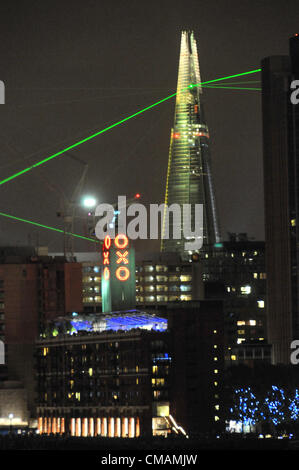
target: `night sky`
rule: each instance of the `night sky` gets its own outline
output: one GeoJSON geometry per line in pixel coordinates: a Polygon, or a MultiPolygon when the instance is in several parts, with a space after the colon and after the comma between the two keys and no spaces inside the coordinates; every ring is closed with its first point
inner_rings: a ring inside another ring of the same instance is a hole
{"type": "MultiPolygon", "coordinates": [[[[243,0],[127,1],[38,1],[2,1],[0,15],[0,78],[6,84],[6,104],[0,106],[1,119],[0,134],[0,166],[2,179],[33,163],[174,92],[176,87],[181,29],[193,29],[197,38],[202,81],[259,68],[264,56],[288,53],[288,38],[299,29],[299,0],[243,0]]],[[[211,136],[212,165],[222,234],[225,239],[228,231],[246,232],[257,239],[263,239],[263,199],[261,105],[260,92],[217,90],[204,90],[205,111],[211,136]]],[[[85,191],[98,197],[98,201],[114,203],[119,195],[141,193],[145,203],[162,203],[164,196],[170,132],[174,113],[173,99],[73,150],[73,154],[85,160],[90,166],[85,191]]],[[[0,187],[0,211],[62,228],[61,220],[55,216],[60,206],[61,190],[70,196],[82,173],[82,166],[65,155],[60,157],[0,187]]],[[[50,250],[62,249],[62,236],[20,223],[1,218],[0,243],[24,245],[29,242],[49,245],[50,250]]],[[[87,250],[87,242],[77,244],[77,249],[87,250]]],[[[78,225],[77,232],[83,234],[84,228],[78,225]]],[[[259,73],[247,79],[259,79],[259,73]]]]}

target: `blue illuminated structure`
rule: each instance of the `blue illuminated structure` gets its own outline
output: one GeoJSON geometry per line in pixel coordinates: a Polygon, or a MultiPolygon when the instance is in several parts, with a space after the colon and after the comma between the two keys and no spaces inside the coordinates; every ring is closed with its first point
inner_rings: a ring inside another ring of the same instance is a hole
{"type": "Polygon", "coordinates": [[[106,330],[115,330],[113,331],[123,330],[127,331],[131,329],[138,328],[157,331],[167,331],[167,320],[164,318],[158,317],[152,314],[142,312],[135,310],[123,313],[121,312],[115,312],[110,315],[105,315],[106,325],[106,330]]]}
{"type": "Polygon", "coordinates": [[[68,322],[72,326],[68,334],[74,334],[80,331],[94,332],[115,331],[128,331],[134,329],[143,329],[145,330],[162,332],[167,331],[168,326],[167,319],[148,313],[137,310],[130,310],[126,311],[121,311],[102,314],[83,315],[77,314],[74,319],[74,314],[72,314],[71,318],[65,317],[59,319],[55,322],[55,326],[61,325],[68,322]]]}
{"type": "Polygon", "coordinates": [[[79,320],[71,320],[71,322],[70,322],[72,326],[71,334],[74,333],[76,333],[78,331],[83,331],[81,330],[88,331],[93,331],[93,327],[91,322],[86,320],[82,320],[78,319],[79,320]]]}

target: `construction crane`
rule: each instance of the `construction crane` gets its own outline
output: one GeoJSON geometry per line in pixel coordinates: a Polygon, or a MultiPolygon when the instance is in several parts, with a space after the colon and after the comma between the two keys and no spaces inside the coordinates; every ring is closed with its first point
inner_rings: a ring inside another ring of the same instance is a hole
{"type": "Polygon", "coordinates": [[[64,229],[64,254],[65,258],[69,261],[73,261],[75,259],[74,254],[74,237],[69,233],[74,233],[74,224],[76,216],[76,210],[79,204],[78,202],[81,198],[88,170],[88,164],[84,161],[76,156],[68,152],[65,152],[70,158],[84,166],[83,167],[83,170],[80,178],[69,200],[65,196],[63,200],[62,214],[56,213],[63,217],[64,229]]]}
{"type": "Polygon", "coordinates": [[[69,261],[74,261],[74,237],[69,234],[74,232],[74,222],[77,217],[76,210],[79,205],[78,201],[80,200],[85,183],[88,170],[88,163],[69,152],[65,152],[66,155],[83,166],[82,173],[76,186],[70,198],[68,198],[60,185],[56,183],[50,182],[43,172],[40,170],[38,174],[48,187],[52,191],[60,194],[60,207],[56,214],[59,217],[63,219],[64,240],[63,247],[64,256],[69,261]]]}

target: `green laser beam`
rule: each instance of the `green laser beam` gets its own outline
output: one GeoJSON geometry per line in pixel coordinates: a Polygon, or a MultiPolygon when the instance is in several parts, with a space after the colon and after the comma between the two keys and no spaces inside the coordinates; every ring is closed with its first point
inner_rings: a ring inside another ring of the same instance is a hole
{"type": "Polygon", "coordinates": [[[65,232],[64,230],[57,228],[38,223],[30,220],[25,219],[8,214],[1,212],[0,211],[0,216],[1,216],[15,220],[37,226],[38,227],[54,231],[68,235],[78,238],[97,243],[100,241],[91,238],[76,234],[69,232],[65,232]]]}
{"type": "Polygon", "coordinates": [[[251,71],[241,73],[216,79],[204,82],[200,82],[199,84],[193,84],[189,85],[189,88],[192,88],[196,86],[200,86],[205,84],[212,83],[219,81],[221,81],[236,77],[241,76],[247,75],[259,72],[262,70],[260,69],[256,69],[251,71]]]}
{"type": "Polygon", "coordinates": [[[248,90],[261,91],[261,88],[246,87],[242,87],[226,86],[217,86],[203,85],[204,88],[218,89],[222,89],[239,90],[248,90]]]}
{"type": "MultiPolygon", "coordinates": [[[[35,163],[28,167],[0,181],[0,185],[2,185],[9,181],[10,181],[55,158],[61,155],[70,150],[75,148],[84,143],[96,137],[121,124],[143,113],[148,110],[153,108],[166,101],[176,96],[178,92],[176,92],[134,113],[107,127],[59,151],[40,161],[35,163]]],[[[216,79],[211,80],[197,84],[192,84],[185,88],[180,91],[182,91],[198,86],[225,80],[239,76],[243,76],[259,72],[262,70],[260,69],[253,70],[237,74],[223,77],[216,79]]]]}
{"type": "MultiPolygon", "coordinates": [[[[230,82],[226,83],[229,85],[248,84],[256,83],[260,84],[262,82],[259,80],[250,80],[252,81],[246,81],[234,82],[230,82]]],[[[215,86],[218,86],[216,83],[215,86]]]]}

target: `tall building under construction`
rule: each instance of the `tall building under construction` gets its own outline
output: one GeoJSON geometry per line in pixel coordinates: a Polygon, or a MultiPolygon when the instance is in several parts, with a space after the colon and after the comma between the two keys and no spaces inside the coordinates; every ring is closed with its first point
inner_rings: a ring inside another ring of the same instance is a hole
{"type": "MultiPolygon", "coordinates": [[[[191,227],[194,231],[195,215],[194,204],[203,204],[203,229],[199,245],[210,245],[220,241],[220,237],[217,218],[215,200],[210,166],[209,133],[204,114],[203,106],[201,102],[202,91],[197,47],[193,32],[183,31],[181,37],[181,42],[177,88],[174,123],[171,133],[166,188],[165,203],[168,207],[177,203],[181,208],[181,213],[183,214],[182,208],[184,204],[191,204],[191,227]]],[[[183,224],[178,220],[170,218],[164,216],[161,251],[170,252],[178,252],[184,258],[188,253],[185,249],[186,238],[183,232],[183,224]],[[178,239],[173,237],[174,232],[182,234],[178,239]],[[164,235],[169,231],[169,238],[164,235]]]]}

